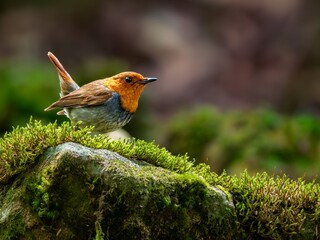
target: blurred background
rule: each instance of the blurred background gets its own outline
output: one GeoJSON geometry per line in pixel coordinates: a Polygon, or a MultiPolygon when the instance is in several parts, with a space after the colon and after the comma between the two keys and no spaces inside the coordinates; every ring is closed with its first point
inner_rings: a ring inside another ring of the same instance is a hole
{"type": "Polygon", "coordinates": [[[294,178],[303,176],[308,179],[316,178],[320,171],[320,1],[314,0],[271,0],[267,1],[251,0],[200,0],[110,1],[14,0],[16,1],[0,1],[0,134],[11,131],[13,126],[26,125],[31,116],[45,123],[55,121],[68,121],[65,117],[57,116],[54,111],[48,113],[42,110],[58,98],[58,80],[56,72],[46,56],[48,51],[52,51],[60,60],[72,77],[81,85],[88,82],[124,71],[131,70],[139,72],[146,76],[158,77],[159,81],[149,85],[143,94],[137,114],[126,128],[132,136],[147,140],[152,140],[176,154],[188,153],[194,161],[208,163],[214,171],[220,173],[224,169],[231,174],[240,172],[247,168],[249,172],[266,171],[272,174],[285,173],[294,178]]]}

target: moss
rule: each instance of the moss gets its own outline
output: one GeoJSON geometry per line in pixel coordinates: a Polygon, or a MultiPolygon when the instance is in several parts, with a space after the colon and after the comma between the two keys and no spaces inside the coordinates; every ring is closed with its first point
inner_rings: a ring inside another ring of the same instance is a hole
{"type": "Polygon", "coordinates": [[[196,158],[200,157],[204,148],[209,144],[211,140],[217,136],[222,125],[221,115],[216,111],[212,110],[212,108],[209,109],[205,108],[201,108],[194,113],[187,116],[187,119],[185,113],[180,113],[171,121],[168,132],[169,132],[167,142],[169,147],[171,151],[177,154],[187,152],[191,157],[196,158]]]}
{"type": "Polygon", "coordinates": [[[153,164],[172,170],[179,172],[184,172],[189,170],[193,164],[189,162],[187,156],[174,156],[163,148],[161,149],[153,143],[146,143],[145,141],[132,139],[126,142],[118,141],[111,141],[103,135],[91,136],[90,132],[93,128],[85,128],[78,130],[67,122],[58,127],[56,123],[51,123],[45,126],[38,121],[34,121],[30,120],[29,124],[25,127],[16,127],[11,133],[6,133],[0,141],[0,156],[2,161],[0,163],[0,184],[4,184],[9,181],[12,177],[20,173],[33,164],[37,158],[48,148],[66,142],[74,142],[82,144],[86,146],[98,149],[103,148],[111,150],[131,159],[140,159],[149,161],[153,164]]]}
{"type": "Polygon", "coordinates": [[[50,188],[52,184],[53,172],[54,170],[52,164],[40,171],[37,175],[31,178],[30,183],[27,184],[27,192],[33,193],[26,196],[35,196],[30,198],[27,198],[27,200],[32,207],[35,212],[37,212],[38,216],[47,220],[53,220],[59,217],[59,207],[52,203],[57,202],[51,199],[55,197],[50,194],[50,188]]]}
{"type": "Polygon", "coordinates": [[[18,180],[9,188],[2,188],[1,194],[2,198],[0,204],[0,227],[1,239],[19,239],[23,236],[27,237],[26,229],[32,227],[37,224],[37,220],[34,216],[30,210],[30,207],[26,206],[21,199],[23,199],[25,187],[20,187],[24,185],[23,184],[22,180],[18,180]]]}
{"type": "Polygon", "coordinates": [[[173,239],[200,239],[205,236],[215,239],[215,236],[218,236],[221,228],[225,232],[230,232],[228,238],[233,235],[232,231],[233,226],[228,225],[226,220],[230,217],[216,211],[220,208],[213,208],[212,199],[217,199],[217,196],[210,196],[211,192],[205,180],[196,175],[188,173],[182,174],[173,174],[169,171],[159,169],[155,170],[154,167],[145,166],[141,168],[130,168],[117,160],[103,177],[105,182],[112,183],[102,189],[107,189],[102,201],[106,203],[107,208],[102,208],[105,216],[110,216],[104,219],[100,222],[104,229],[109,228],[112,236],[110,239],[121,239],[125,238],[144,239],[165,239],[169,236],[173,239]],[[207,216],[207,219],[202,219],[202,216],[207,216]],[[116,176],[124,176],[120,179],[116,176]]]}
{"type": "MultiPolygon", "coordinates": [[[[307,183],[301,179],[294,181],[285,176],[277,176],[271,177],[264,172],[251,177],[246,171],[239,176],[231,176],[224,173],[220,175],[213,173],[207,165],[201,164],[196,166],[189,160],[187,155],[181,156],[174,156],[163,148],[159,148],[156,144],[133,139],[129,141],[111,141],[103,135],[91,137],[89,128],[77,130],[67,122],[59,126],[55,123],[44,126],[38,121],[30,121],[27,127],[19,127],[8,133],[0,141],[0,168],[2,195],[6,192],[6,186],[22,172],[27,171],[48,148],[69,141],[76,142],[86,146],[99,149],[104,148],[111,150],[131,159],[141,160],[180,174],[169,180],[164,170],[156,172],[147,169],[152,167],[145,164],[143,174],[133,169],[130,175],[140,177],[130,185],[127,185],[128,181],[122,180],[112,181],[108,191],[104,192],[96,202],[97,216],[89,220],[96,224],[89,227],[96,230],[96,238],[106,237],[112,240],[109,230],[103,232],[99,229],[107,229],[111,226],[122,231],[129,236],[139,229],[140,236],[147,239],[151,232],[155,230],[145,225],[146,219],[154,217],[151,213],[157,209],[167,209],[176,214],[165,216],[169,213],[164,210],[156,225],[160,226],[174,224],[177,230],[175,238],[181,237],[182,232],[186,233],[188,228],[198,222],[199,229],[192,229],[192,236],[201,235],[200,231],[209,231],[201,227],[203,221],[215,223],[217,215],[213,211],[208,219],[200,219],[200,214],[189,210],[200,206],[196,205],[206,200],[211,186],[216,186],[225,191],[229,192],[234,202],[239,223],[238,230],[242,237],[253,239],[264,239],[299,238],[310,225],[313,229],[319,229],[320,221],[320,185],[314,182],[307,183]],[[124,222],[110,222],[106,219],[98,218],[100,209],[110,216],[118,216],[125,215],[124,222]],[[134,209],[128,209],[129,201],[135,201],[147,204],[141,209],[137,204],[134,209]],[[169,191],[170,182],[179,182],[179,190],[173,193],[169,191]],[[151,211],[142,218],[134,215],[134,211],[142,212],[145,208],[151,211]],[[141,190],[144,184],[152,184],[152,194],[141,190]],[[158,179],[166,183],[153,185],[158,179]],[[104,204],[107,200],[110,208],[106,210],[104,204]],[[156,180],[146,182],[146,178],[156,180]]],[[[82,177],[67,178],[61,185],[60,192],[51,191],[57,180],[54,165],[50,168],[42,167],[37,175],[29,179],[28,191],[32,197],[27,199],[39,216],[47,221],[59,218],[56,211],[61,207],[51,204],[60,201],[55,197],[74,191],[80,194],[83,199],[90,198],[86,191],[95,192],[103,182],[98,175],[91,179],[85,172],[80,170],[82,177]],[[77,181],[85,181],[88,190],[74,189],[68,189],[77,181]]],[[[127,171],[120,163],[115,162],[112,172],[127,171]]],[[[92,207],[80,202],[79,208],[86,209],[92,207]]],[[[61,236],[72,236],[73,232],[60,232],[61,236]]],[[[66,202],[64,207],[72,205],[77,199],[71,198],[70,203],[66,202]]],[[[70,224],[78,213],[74,210],[70,219],[70,224]]],[[[316,237],[316,230],[306,236],[316,237]]],[[[105,176],[112,180],[113,175],[109,171],[110,176],[105,176]]],[[[24,228],[22,224],[19,228],[21,233],[24,228]]],[[[72,169],[71,165],[65,169],[72,169]]],[[[95,166],[88,168],[94,170],[95,166]]]]}
{"type": "Polygon", "coordinates": [[[238,177],[225,175],[225,173],[216,178],[206,179],[212,184],[220,184],[230,191],[233,196],[236,208],[237,215],[240,225],[240,230],[244,237],[272,239],[290,239],[293,237],[299,238],[300,233],[304,232],[307,223],[311,221],[314,226],[314,231],[310,236],[316,237],[316,227],[319,227],[320,221],[318,213],[320,209],[320,186],[314,182],[306,183],[301,179],[294,181],[284,175],[282,176],[271,177],[265,173],[259,173],[254,176],[250,176],[246,171],[238,177]]]}
{"type": "Polygon", "coordinates": [[[10,223],[14,225],[9,226],[11,227],[2,229],[0,227],[1,233],[1,237],[2,235],[3,239],[15,239],[24,235],[25,233],[26,227],[24,223],[24,217],[20,215],[15,215],[14,218],[10,219],[10,223]]]}
{"type": "Polygon", "coordinates": [[[62,153],[58,150],[51,154],[52,148],[43,156],[27,182],[27,201],[42,220],[53,228],[51,229],[45,228],[51,234],[56,234],[52,229],[60,229],[64,233],[66,225],[70,231],[69,239],[82,235],[84,240],[94,228],[96,239],[129,239],[166,239],[170,236],[176,239],[192,239],[213,238],[221,233],[230,232],[228,236],[233,236],[234,211],[229,212],[224,209],[214,208],[214,204],[223,206],[225,201],[222,195],[215,194],[205,180],[193,173],[178,174],[161,168],[157,168],[148,164],[136,165],[116,160],[111,161],[105,166],[105,160],[86,156],[82,160],[69,154],[62,153]],[[56,210],[60,213],[54,217],[50,214],[56,210]],[[51,159],[50,155],[56,156],[57,151],[62,154],[51,159]],[[229,222],[230,216],[233,220],[229,222]]]}
{"type": "Polygon", "coordinates": [[[95,229],[96,233],[95,240],[104,240],[105,234],[103,232],[99,221],[98,220],[95,224],[95,229]]]}
{"type": "Polygon", "coordinates": [[[239,173],[246,167],[249,172],[253,173],[261,171],[266,171],[271,174],[275,173],[280,173],[284,170],[293,178],[297,178],[302,175],[311,180],[318,175],[320,168],[320,130],[319,117],[308,115],[284,116],[269,110],[259,110],[243,112],[220,112],[211,107],[204,108],[202,107],[179,114],[170,121],[168,125],[167,130],[163,137],[163,145],[167,146],[170,151],[176,154],[188,152],[192,158],[196,159],[198,163],[203,162],[209,164],[214,171],[221,173],[225,169],[230,173],[239,173]]]}

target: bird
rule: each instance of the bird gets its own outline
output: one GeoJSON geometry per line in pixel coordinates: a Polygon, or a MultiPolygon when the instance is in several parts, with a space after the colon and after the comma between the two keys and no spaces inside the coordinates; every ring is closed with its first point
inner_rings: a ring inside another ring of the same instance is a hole
{"type": "Polygon", "coordinates": [[[57,108],[63,109],[56,114],[61,115],[65,115],[70,119],[72,123],[80,127],[90,126],[94,126],[93,134],[102,134],[111,132],[123,127],[131,120],[138,107],[139,98],[146,85],[157,80],[155,77],[144,77],[139,73],[131,71],[122,72],[111,77],[93,81],[80,87],[72,78],[59,61],[57,57],[52,53],[48,51],[48,56],[57,71],[60,82],[60,99],[59,99],[43,110],[48,111],[57,108]]]}

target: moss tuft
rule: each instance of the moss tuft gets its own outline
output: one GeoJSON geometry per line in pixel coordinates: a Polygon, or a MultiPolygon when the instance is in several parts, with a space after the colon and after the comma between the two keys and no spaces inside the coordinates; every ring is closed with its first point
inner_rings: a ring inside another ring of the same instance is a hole
{"type": "Polygon", "coordinates": [[[95,240],[103,240],[106,238],[104,238],[105,236],[103,232],[101,227],[100,222],[97,221],[95,224],[95,229],[96,233],[95,240]]]}
{"type": "MultiPolygon", "coordinates": [[[[258,173],[254,176],[250,176],[245,170],[239,177],[233,176],[228,176],[225,172],[217,177],[207,176],[206,178],[210,184],[220,184],[232,194],[236,209],[238,220],[240,224],[240,230],[244,237],[272,239],[289,239],[294,236],[301,237],[299,234],[305,230],[307,220],[312,222],[314,229],[319,228],[320,224],[319,212],[320,208],[320,186],[314,182],[306,183],[301,179],[295,181],[284,175],[280,176],[271,177],[266,173],[258,173]]],[[[315,237],[316,231],[313,236],[315,237]]]]}
{"type": "Polygon", "coordinates": [[[42,170],[35,176],[31,179],[29,184],[27,186],[27,190],[33,194],[26,195],[28,196],[27,200],[39,217],[48,220],[52,220],[56,219],[59,215],[58,206],[55,205],[49,190],[52,184],[53,170],[52,165],[49,166],[42,170]],[[29,196],[34,196],[34,198],[30,198],[29,196]]]}
{"type": "Polygon", "coordinates": [[[0,184],[4,184],[10,180],[14,176],[25,170],[28,166],[32,165],[41,154],[49,147],[55,146],[62,143],[70,141],[81,142],[85,142],[90,140],[90,128],[86,128],[76,131],[75,128],[66,122],[58,127],[56,123],[51,123],[45,126],[42,125],[40,121],[33,121],[32,118],[26,127],[16,127],[10,132],[5,134],[3,138],[0,141],[0,184]]]}

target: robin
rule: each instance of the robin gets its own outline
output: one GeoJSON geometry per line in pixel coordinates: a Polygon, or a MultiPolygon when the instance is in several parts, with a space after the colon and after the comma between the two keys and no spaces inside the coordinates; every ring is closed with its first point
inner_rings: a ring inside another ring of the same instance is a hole
{"type": "Polygon", "coordinates": [[[133,115],[137,110],[139,98],[145,87],[148,83],[156,81],[158,78],[148,77],[144,77],[140,74],[135,72],[123,72],[108,78],[93,81],[80,87],[71,77],[56,57],[49,51],[48,56],[58,72],[60,83],[60,99],[45,109],[47,111],[57,108],[63,108],[56,114],[61,115],[65,115],[74,123],[78,123],[82,126],[94,126],[93,133],[104,133],[111,132],[124,126],[131,120],[133,115]]]}

